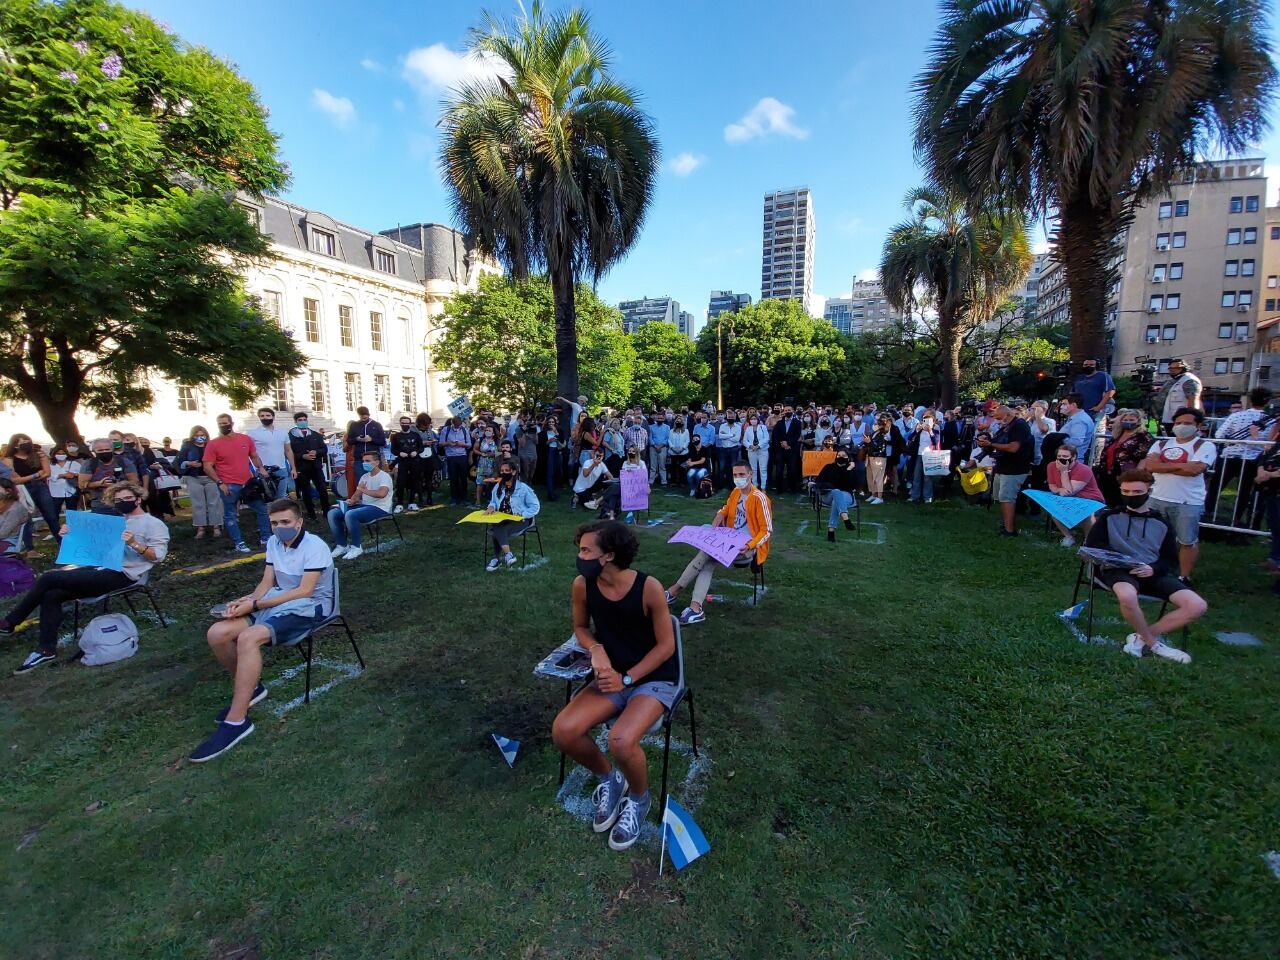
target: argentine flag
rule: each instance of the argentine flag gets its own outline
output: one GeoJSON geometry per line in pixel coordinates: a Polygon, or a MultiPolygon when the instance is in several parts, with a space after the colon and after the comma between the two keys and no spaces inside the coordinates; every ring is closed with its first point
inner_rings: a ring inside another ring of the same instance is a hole
{"type": "Polygon", "coordinates": [[[710,846],[702,832],[690,815],[674,798],[668,796],[663,818],[663,842],[674,866],[679,870],[710,850],[710,846]]]}
{"type": "Polygon", "coordinates": [[[496,734],[491,734],[494,741],[500,750],[509,767],[513,767],[516,756],[520,745],[520,741],[503,737],[496,734]]]}
{"type": "Polygon", "coordinates": [[[1058,613],[1058,617],[1064,620],[1075,620],[1082,614],[1088,605],[1088,601],[1086,600],[1074,605],[1058,613]]]}

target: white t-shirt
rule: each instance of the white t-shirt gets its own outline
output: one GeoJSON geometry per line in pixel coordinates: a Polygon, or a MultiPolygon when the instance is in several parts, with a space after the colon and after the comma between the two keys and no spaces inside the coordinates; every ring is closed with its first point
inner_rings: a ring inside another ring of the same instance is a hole
{"type": "MultiPolygon", "coordinates": [[[[1203,505],[1206,499],[1205,475],[1183,476],[1166,473],[1154,473],[1155,480],[1150,498],[1176,504],[1203,505]]],[[[1152,446],[1148,455],[1158,457],[1167,462],[1197,462],[1212,466],[1216,459],[1216,452],[1214,444],[1204,439],[1196,438],[1184,442],[1169,438],[1156,441],[1152,446]]]]}
{"type": "Polygon", "coordinates": [[[321,616],[329,616],[333,611],[334,597],[332,569],[334,564],[328,544],[318,536],[303,532],[293,546],[284,546],[275,535],[269,538],[266,548],[266,564],[273,569],[276,588],[282,591],[289,591],[299,586],[305,573],[312,571],[320,572],[320,579],[311,598],[291,602],[267,609],[272,613],[294,612],[304,616],[310,615],[315,605],[321,606],[321,616]]]}
{"type": "Polygon", "coordinates": [[[56,498],[64,498],[72,496],[77,490],[77,477],[81,468],[80,462],[69,459],[63,463],[59,463],[55,460],[50,462],[50,477],[48,481],[49,493],[56,498]]]}
{"type": "Polygon", "coordinates": [[[274,427],[270,429],[260,426],[246,432],[254,442],[259,458],[265,467],[287,468],[288,464],[285,452],[285,448],[288,443],[288,428],[274,427]]]}
{"type": "Polygon", "coordinates": [[[366,505],[378,507],[388,513],[392,511],[394,495],[392,483],[390,476],[385,470],[380,470],[377,475],[367,474],[359,480],[358,487],[365,494],[357,505],[362,506],[366,505]],[[382,496],[377,495],[377,491],[384,491],[382,496]]]}
{"type": "Polygon", "coordinates": [[[581,493],[591,488],[607,471],[605,464],[601,461],[590,468],[587,474],[584,476],[580,468],[576,473],[573,488],[576,493],[581,493]]]}

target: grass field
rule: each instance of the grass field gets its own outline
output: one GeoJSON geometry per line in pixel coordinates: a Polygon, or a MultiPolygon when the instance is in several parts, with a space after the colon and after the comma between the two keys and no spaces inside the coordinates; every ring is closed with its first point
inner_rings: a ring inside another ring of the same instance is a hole
{"type": "MultiPolygon", "coordinates": [[[[173,626],[146,625],[137,657],[102,669],[68,664],[2,682],[0,804],[0,956],[20,958],[751,957],[778,958],[1273,958],[1280,954],[1280,882],[1262,857],[1280,846],[1278,602],[1257,567],[1262,545],[1208,545],[1197,577],[1212,609],[1191,634],[1189,667],[1080,644],[1053,614],[1068,605],[1076,563],[1041,527],[1013,542],[994,536],[994,514],[955,502],[865,508],[872,526],[831,546],[791,498],[778,503],[768,595],[757,609],[731,602],[709,606],[710,620],[685,631],[688,676],[697,693],[699,740],[710,762],[695,815],[714,849],[682,873],[658,875],[656,846],[619,854],[555,803],[557,762],[548,729],[564,688],[530,675],[536,661],[567,635],[572,529],[584,516],[552,503],[541,518],[549,562],[529,572],[482,573],[475,527],[452,527],[458,512],[441,509],[403,521],[409,544],[343,566],[343,599],[369,668],[278,719],[272,710],[302,691],[301,676],[280,683],[254,712],[257,732],[231,753],[203,767],[185,761],[230,693],[204,642],[210,604],[243,592],[260,574],[256,563],[198,576],[173,576],[174,569],[226,554],[179,531],[158,591],[173,626]],[[1262,648],[1227,647],[1212,639],[1217,630],[1245,630],[1267,641],[1262,648]],[[510,770],[489,737],[494,731],[523,741],[510,770]]],[[[688,548],[664,544],[676,523],[710,517],[708,506],[675,497],[654,502],[677,516],[641,536],[637,567],[670,582],[689,558],[688,548]]],[[[355,662],[339,632],[318,648],[333,661],[355,662]]],[[[22,634],[0,642],[7,669],[31,646],[22,634]]],[[[270,653],[265,679],[276,681],[299,658],[270,653]]],[[[688,741],[687,714],[680,714],[675,735],[688,741]]],[[[734,602],[750,590],[715,586],[734,602]]],[[[340,676],[319,666],[316,684],[340,676]]],[[[672,761],[678,785],[688,762],[672,761]]]]}

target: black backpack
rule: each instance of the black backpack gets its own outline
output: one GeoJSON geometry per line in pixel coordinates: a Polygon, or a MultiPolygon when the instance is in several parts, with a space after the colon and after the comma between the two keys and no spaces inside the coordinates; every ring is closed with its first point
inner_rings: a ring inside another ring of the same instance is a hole
{"type": "Polygon", "coordinates": [[[703,477],[700,481],[696,492],[695,499],[708,499],[712,497],[714,493],[714,486],[710,477],[703,477]]]}

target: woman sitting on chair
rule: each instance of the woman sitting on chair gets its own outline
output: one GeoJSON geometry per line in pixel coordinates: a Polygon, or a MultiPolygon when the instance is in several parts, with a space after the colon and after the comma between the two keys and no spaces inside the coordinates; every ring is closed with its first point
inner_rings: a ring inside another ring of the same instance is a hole
{"type": "Polygon", "coordinates": [[[592,772],[600,781],[594,793],[593,829],[598,833],[610,831],[609,844],[613,850],[625,850],[636,842],[651,806],[646,758],[640,740],[674,703],[679,677],[672,623],[658,580],[629,568],[639,548],[636,536],[622,523],[601,520],[580,527],[576,534],[578,574],[572,585],[574,631],[577,641],[590,655],[595,678],[558,714],[551,733],[556,747],[592,772]],[[618,766],[614,767],[593,741],[591,730],[615,717],[609,736],[609,750],[618,766]]]}
{"type": "Polygon", "coordinates": [[[503,564],[509,567],[518,562],[510,547],[510,539],[524,533],[532,526],[540,509],[540,502],[531,487],[519,480],[518,464],[513,457],[500,462],[498,473],[498,481],[493,488],[486,514],[500,513],[511,515],[517,519],[505,519],[491,526],[490,533],[495,555],[486,566],[486,572],[494,572],[503,564]]]}

